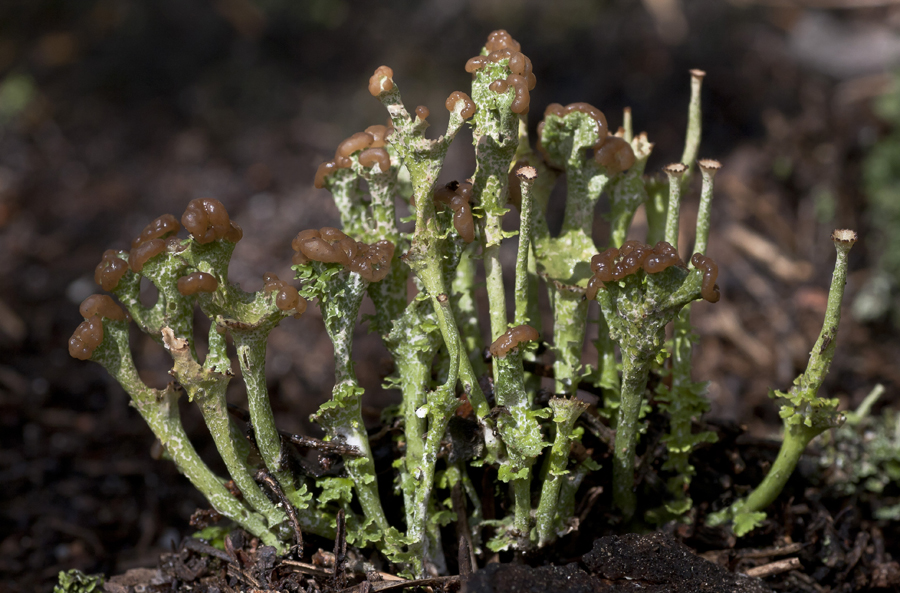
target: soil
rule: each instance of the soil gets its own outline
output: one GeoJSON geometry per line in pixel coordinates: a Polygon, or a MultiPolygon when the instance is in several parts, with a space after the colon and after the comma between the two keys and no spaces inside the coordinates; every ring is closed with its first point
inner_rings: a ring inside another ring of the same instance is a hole
{"type": "MultiPolygon", "coordinates": [[[[148,221],[165,212],[179,213],[191,198],[213,196],[223,201],[245,230],[230,276],[249,289],[259,289],[263,270],[289,277],[290,240],[299,230],[338,222],[328,195],[312,188],[313,172],[343,137],[384,119],[383,109],[364,92],[369,73],[383,63],[391,65],[408,104],[430,104],[439,129],[438,108],[450,92],[468,85],[462,66],[492,29],[507,28],[521,41],[538,77],[531,110],[537,115],[551,102],[587,101],[602,108],[616,126],[626,104],[656,144],[650,171],[680,158],[690,67],[705,69],[703,155],[721,159],[710,253],[721,267],[722,302],[693,308],[700,340],[694,377],[710,380],[711,423],[721,440],[694,457],[696,522],[758,482],[775,455],[780,421],[767,389],[785,388],[802,369],[821,322],[833,258],[828,234],[836,227],[857,228],[864,239],[852,251],[848,304],[877,266],[878,249],[861,188],[860,159],[888,129],[871,113],[871,99],[885,89],[897,56],[867,47],[875,32],[894,34],[900,15],[894,8],[816,10],[703,0],[685,3],[683,17],[655,20],[649,7],[668,3],[558,3],[455,1],[353,5],[346,2],[233,1],[210,3],[42,0],[0,4],[0,79],[31,97],[18,112],[7,94],[0,101],[0,457],[0,591],[50,591],[60,569],[128,576],[118,590],[170,591],[180,582],[222,591],[336,585],[326,577],[270,557],[250,540],[236,535],[227,560],[179,547],[203,498],[168,463],[152,459],[152,435],[102,368],[68,358],[64,343],[80,320],[76,305],[95,289],[91,275],[103,249],[124,248],[148,221]],[[844,42],[806,51],[810,37],[823,31],[844,42]]],[[[626,535],[651,526],[617,526],[610,509],[604,447],[597,441],[594,451],[605,468],[587,483],[579,529],[536,557],[508,558],[469,579],[468,590],[499,590],[516,578],[558,589],[561,577],[592,590],[679,590],[677,581],[660,582],[637,563],[662,568],[660,553],[683,567],[697,566],[723,577],[792,558],[801,566],[765,576],[765,587],[779,591],[900,590],[900,527],[872,517],[877,502],[862,495],[840,496],[822,484],[813,448],[760,529],[737,541],[725,531],[672,523],[648,539],[626,535]],[[609,550],[635,565],[601,566],[591,549],[609,550]],[[697,563],[674,539],[709,561],[697,563]]],[[[276,415],[284,431],[320,435],[306,419],[329,394],[332,378],[331,347],[314,306],[307,315],[273,332],[267,365],[276,415]]],[[[898,405],[900,335],[887,318],[860,324],[848,312],[842,321],[837,355],[824,391],[854,409],[877,382],[888,387],[875,412],[898,405]]],[[[387,353],[362,326],[356,339],[357,366],[371,422],[396,395],[380,389],[387,353]]],[[[645,439],[641,504],[650,509],[661,501],[654,436],[666,421],[658,417],[645,439]]],[[[149,339],[133,336],[137,365],[150,384],[166,384],[167,355],[149,339]]],[[[185,406],[186,428],[211,466],[222,469],[198,413],[185,406]]],[[[445,181],[470,174],[467,138],[460,136],[445,166],[445,181]]],[[[350,563],[343,587],[365,579],[350,563]]],[[[310,540],[302,561],[331,542],[310,540]]],[[[242,406],[240,381],[234,381],[228,400],[242,406]]],[[[696,207],[696,195],[683,208],[688,219],[696,207]]],[[[459,587],[456,579],[430,585],[459,587]]]]}

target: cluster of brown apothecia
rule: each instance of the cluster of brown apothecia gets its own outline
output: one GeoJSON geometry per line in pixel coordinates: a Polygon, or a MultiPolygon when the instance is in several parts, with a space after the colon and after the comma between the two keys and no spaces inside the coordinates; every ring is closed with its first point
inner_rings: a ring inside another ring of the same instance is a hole
{"type": "MultiPolygon", "coordinates": [[[[201,198],[190,201],[179,222],[172,214],[165,214],[150,222],[133,241],[125,262],[126,252],[107,250],[95,270],[94,279],[106,291],[114,291],[127,272],[140,273],[147,262],[166,251],[180,251],[186,248],[176,236],[182,227],[189,231],[195,243],[206,244],[220,240],[236,243],[243,237],[241,227],[231,220],[225,207],[220,201],[212,198],[201,198]]],[[[69,342],[69,352],[75,358],[88,359],[103,340],[101,317],[120,321],[127,318],[127,314],[107,295],[92,295],[81,304],[80,311],[85,320],[76,330],[69,342]]],[[[278,291],[275,300],[276,306],[283,312],[294,311],[294,316],[299,317],[308,305],[295,288],[281,281],[272,273],[264,276],[266,293],[278,291]]],[[[194,271],[177,279],[177,291],[184,296],[192,296],[201,293],[212,293],[219,289],[219,281],[214,275],[200,271],[194,271]]]]}
{"type": "Polygon", "coordinates": [[[473,242],[475,237],[475,229],[471,206],[472,190],[473,186],[470,180],[462,183],[454,180],[439,188],[433,194],[433,200],[448,207],[454,212],[453,223],[454,227],[462,239],[467,243],[473,242]]]}
{"type": "Polygon", "coordinates": [[[80,360],[89,360],[95,350],[102,342],[104,337],[102,317],[116,321],[124,321],[127,317],[125,311],[114,302],[110,296],[96,294],[88,297],[80,304],[79,311],[85,320],[76,329],[69,341],[68,348],[71,356],[80,360]]]}
{"type": "Polygon", "coordinates": [[[518,114],[527,113],[530,105],[530,91],[534,89],[536,81],[531,60],[527,56],[520,52],[521,45],[504,30],[497,30],[490,34],[484,48],[490,53],[486,56],[480,55],[469,59],[464,67],[467,72],[474,74],[490,62],[498,62],[504,59],[509,59],[508,66],[512,73],[504,79],[495,80],[488,86],[489,90],[501,94],[506,92],[512,86],[515,90],[515,97],[510,108],[512,112],[518,114]]]}
{"type": "MultiPolygon", "coordinates": [[[[171,214],[164,214],[147,225],[139,235],[132,241],[127,263],[116,250],[107,250],[96,268],[94,277],[97,284],[107,291],[113,291],[129,268],[136,273],[141,272],[146,262],[166,251],[170,243],[174,244],[178,242],[176,235],[183,225],[191,234],[197,243],[204,244],[223,239],[236,244],[243,236],[242,230],[229,216],[223,204],[214,198],[199,198],[191,201],[182,216],[181,223],[171,214]]],[[[193,294],[199,291],[214,291],[217,285],[208,290],[211,281],[191,274],[190,279],[179,283],[179,291],[184,284],[186,290],[193,291],[185,294],[193,294]]],[[[215,282],[214,277],[207,275],[215,282]]]]}
{"type": "MultiPolygon", "coordinates": [[[[537,131],[538,139],[536,147],[542,154],[548,163],[553,162],[542,146],[540,140],[547,116],[554,116],[562,118],[575,111],[584,113],[595,119],[599,141],[593,147],[595,161],[605,167],[612,174],[617,174],[630,168],[635,162],[635,155],[630,144],[619,135],[613,135],[609,133],[608,123],[604,113],[592,105],[582,102],[577,102],[564,106],[557,103],[552,103],[545,109],[544,118],[538,125],[537,131]]],[[[621,131],[616,134],[625,132],[621,131]]]]}
{"type": "Polygon", "coordinates": [[[358,151],[362,151],[358,158],[361,166],[369,168],[378,163],[381,172],[385,173],[390,169],[391,161],[388,151],[384,148],[387,137],[394,129],[389,125],[375,125],[368,127],[365,131],[354,134],[340,143],[332,160],[326,161],[319,165],[314,178],[314,186],[320,189],[324,187],[325,178],[336,170],[350,168],[353,161],[348,157],[358,151]]]}
{"type": "Polygon", "coordinates": [[[370,245],[359,241],[354,240],[338,229],[331,227],[324,227],[320,229],[309,229],[300,232],[292,242],[292,249],[296,252],[292,259],[292,264],[301,265],[314,261],[325,263],[339,263],[345,268],[357,273],[369,282],[378,282],[385,278],[389,272],[395,248],[394,244],[386,240],[382,240],[370,245]]]}
{"type": "MultiPolygon", "coordinates": [[[[612,247],[592,257],[591,264],[593,275],[588,284],[585,296],[592,301],[606,282],[618,281],[641,270],[649,274],[656,274],[672,266],[685,266],[673,245],[661,240],[653,247],[635,240],[625,241],[620,249],[612,247]]],[[[702,298],[710,302],[717,302],[720,296],[718,287],[715,283],[718,275],[718,268],[711,258],[698,253],[691,258],[692,264],[704,273],[701,289],[702,298]]]]}

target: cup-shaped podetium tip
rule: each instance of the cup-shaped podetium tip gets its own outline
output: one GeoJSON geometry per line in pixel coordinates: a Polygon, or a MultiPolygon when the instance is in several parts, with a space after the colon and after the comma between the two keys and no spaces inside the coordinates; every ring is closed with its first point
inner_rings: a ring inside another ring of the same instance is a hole
{"type": "Polygon", "coordinates": [[[855,231],[848,229],[835,229],[832,234],[831,239],[837,245],[850,247],[858,241],[858,236],[855,231]]]}
{"type": "Polygon", "coordinates": [[[710,176],[714,176],[718,171],[718,170],[722,168],[722,164],[718,161],[713,159],[700,159],[698,164],[702,172],[710,176]]]}

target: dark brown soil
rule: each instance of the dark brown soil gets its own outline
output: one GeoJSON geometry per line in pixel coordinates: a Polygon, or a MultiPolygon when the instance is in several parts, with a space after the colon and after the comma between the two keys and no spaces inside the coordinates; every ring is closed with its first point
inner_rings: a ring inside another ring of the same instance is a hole
{"type": "MultiPolygon", "coordinates": [[[[11,116],[0,103],[0,473],[0,591],[50,591],[60,569],[112,574],[153,566],[191,531],[189,516],[205,502],[170,464],[151,459],[152,435],[101,367],[69,359],[64,344],[78,322],[77,303],[93,290],[92,271],[104,249],[125,246],[147,222],[164,212],[180,213],[190,198],[211,196],[222,200],[246,231],[232,267],[232,278],[251,289],[259,289],[263,270],[288,277],[291,238],[299,229],[337,223],[337,214],[327,195],[311,188],[314,169],[349,134],[384,119],[383,109],[365,93],[366,78],[380,63],[391,64],[408,103],[430,105],[435,118],[448,93],[468,85],[462,66],[493,28],[508,28],[522,43],[539,77],[531,111],[538,115],[549,102],[587,101],[602,108],[618,126],[622,106],[631,105],[638,129],[646,129],[656,144],[651,170],[680,158],[690,67],[706,69],[703,155],[723,160],[710,252],[720,264],[723,301],[693,309],[700,340],[695,377],[711,380],[712,417],[720,419],[720,445],[698,452],[694,487],[699,519],[758,481],[776,451],[779,418],[766,390],[786,387],[802,368],[821,321],[833,257],[828,236],[834,227],[858,228],[864,240],[852,252],[848,299],[852,299],[876,263],[860,181],[860,159],[886,130],[871,114],[870,100],[894,58],[870,51],[854,67],[823,45],[818,55],[802,52],[804,31],[834,25],[863,50],[873,26],[892,33],[899,13],[890,8],[815,11],[703,0],[684,3],[688,36],[656,24],[643,3],[531,2],[350,3],[229,0],[212,3],[36,0],[0,3],[0,81],[14,74],[33,92],[26,108],[11,116]],[[747,245],[774,247],[785,259],[779,268],[754,255],[747,245]]],[[[870,500],[838,497],[817,485],[815,472],[800,471],[758,531],[737,542],[722,532],[673,524],[667,533],[733,572],[782,559],[781,551],[798,544],[801,568],[768,577],[767,586],[780,591],[848,591],[898,587],[898,526],[872,518],[870,500]]],[[[330,344],[313,307],[304,318],[278,329],[272,337],[268,368],[276,415],[286,431],[317,435],[306,419],[331,390],[330,344]]],[[[900,336],[886,319],[864,326],[847,315],[842,322],[837,358],[824,390],[853,409],[878,381],[888,388],[876,411],[900,401],[900,336]]],[[[526,559],[530,565],[578,563],[598,536],[621,535],[602,493],[586,500],[581,528],[544,556],[526,559]]],[[[397,396],[380,389],[386,353],[361,326],[355,347],[371,419],[397,396]]],[[[166,354],[151,341],[134,336],[135,357],[148,383],[166,382],[166,354]]],[[[642,478],[643,504],[659,504],[652,432],[642,478]]],[[[210,464],[219,468],[200,417],[184,407],[187,429],[210,464]]],[[[473,166],[462,136],[444,168],[447,179],[465,177],[473,166]]],[[[224,559],[208,562],[204,575],[223,579],[222,591],[255,586],[228,573],[224,559]]],[[[247,557],[240,570],[259,566],[252,542],[244,541],[247,557]]],[[[244,394],[236,381],[229,400],[240,405],[244,394]]],[[[180,551],[188,571],[199,555],[180,551]]],[[[602,471],[589,486],[604,486],[602,471]]]]}

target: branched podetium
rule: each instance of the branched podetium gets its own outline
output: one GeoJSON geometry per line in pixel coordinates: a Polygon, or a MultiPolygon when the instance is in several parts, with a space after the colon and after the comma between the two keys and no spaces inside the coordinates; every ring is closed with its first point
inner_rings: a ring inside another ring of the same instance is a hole
{"type": "MultiPolygon", "coordinates": [[[[359,547],[374,546],[410,576],[447,573],[441,528],[454,520],[472,551],[540,548],[573,529],[576,494],[587,473],[600,468],[580,441],[586,429],[598,434],[601,421],[577,395],[578,385],[589,381],[602,390],[601,414],[615,431],[612,493],[619,517],[627,522],[636,512],[634,468],[649,375],[666,356],[665,327],[675,321],[671,388],[661,389],[656,402],[671,420],[667,436],[670,503],[646,516],[662,519],[682,515],[690,506],[691,450],[710,439],[708,433],[692,433],[691,422],[707,409],[704,384],[692,382],[689,304],[695,300],[718,301],[717,266],[706,252],[716,161],[699,161],[704,181],[693,257],[678,246],[680,201],[696,159],[700,135],[700,71],[694,71],[683,162],[665,167],[665,177],[645,177],[644,171],[653,147],[646,134],[633,134],[630,110],[614,134],[604,113],[587,103],[553,104],[545,110],[534,152],[526,133],[531,91],[536,83],[531,61],[507,32],[493,31],[483,49],[464,66],[473,77],[471,92],[452,91],[445,104],[450,116],[445,134],[436,139],[425,138],[429,108],[406,109],[392,70],[382,65],[369,79],[368,91],[386,107],[391,121],[349,136],[317,171],[313,184],[332,193],[343,227],[301,230],[292,243],[294,268],[302,288],[266,273],[262,290],[249,294],[228,282],[228,263],[242,232],[216,199],[191,201],[180,222],[169,214],[152,221],[127,252],[107,251],[95,272],[98,285],[117,296],[131,318],[108,296],[92,296],[81,305],[84,319],[69,342],[71,355],[101,363],[122,385],[169,455],[218,512],[279,551],[302,548],[304,532],[343,539],[359,547]],[[290,446],[317,442],[278,431],[266,389],[265,357],[268,334],[284,317],[301,315],[315,299],[336,352],[333,395],[312,417],[327,431],[330,455],[343,457],[339,471],[293,475],[290,446]],[[369,326],[381,336],[396,365],[388,384],[401,392],[394,477],[378,476],[361,411],[362,393],[353,365],[352,338],[361,303],[367,295],[376,305],[369,326]],[[175,383],[160,391],[144,385],[134,366],[128,344],[129,319],[168,349],[175,383]],[[178,403],[181,388],[199,407],[234,486],[229,490],[198,456],[181,427],[178,403]],[[436,186],[449,146],[465,123],[472,125],[476,168],[442,187],[436,186]],[[250,440],[230,415],[224,392],[233,375],[225,335],[232,335],[248,394],[250,440]],[[518,233],[513,313],[507,314],[500,245],[518,233]],[[553,237],[546,224],[549,194],[560,175],[566,175],[566,202],[561,233],[553,237]],[[595,299],[600,308],[597,367],[581,365],[590,306],[595,299]],[[523,370],[545,368],[538,352],[543,338],[550,346],[556,396],[536,398],[542,379],[523,370]],[[610,200],[611,236],[601,250],[592,237],[596,202],[604,195],[610,200]],[[209,353],[201,364],[194,347],[194,308],[210,318],[209,353]],[[490,328],[480,329],[475,284],[477,261],[484,265],[490,328]],[[403,504],[402,524],[389,524],[378,480],[394,479],[394,504],[403,504]],[[648,244],[625,240],[634,214],[642,203],[648,211],[648,244]],[[552,333],[543,332],[536,297],[541,282],[549,290],[553,319],[552,333]],[[482,493],[470,477],[471,466],[499,478],[501,502],[494,504],[494,485],[482,493]],[[416,220],[413,233],[400,232],[394,204],[407,197],[416,220]],[[159,302],[145,308],[138,297],[141,277],[158,287],[159,302]],[[519,233],[504,231],[500,222],[513,205],[520,213],[519,233]],[[482,499],[510,513],[486,520],[482,499]],[[411,280],[418,294],[406,298],[411,280]],[[183,224],[190,237],[176,237],[183,224]]],[[[788,394],[784,414],[788,428],[784,468],[788,472],[810,438],[836,421],[832,403],[814,396],[833,351],[840,294],[833,285],[827,327],[808,372],[788,394]]],[[[776,496],[781,484],[769,477],[758,490],[713,520],[735,520],[739,532],[776,496]]]]}

